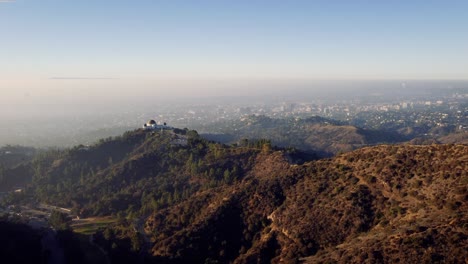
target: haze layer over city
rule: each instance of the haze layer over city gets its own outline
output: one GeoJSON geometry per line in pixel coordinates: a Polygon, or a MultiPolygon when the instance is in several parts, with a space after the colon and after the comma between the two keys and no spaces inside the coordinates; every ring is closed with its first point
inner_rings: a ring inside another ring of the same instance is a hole
{"type": "MultiPolygon", "coordinates": [[[[462,1],[439,2],[435,1],[394,1],[386,3],[371,3],[364,1],[296,1],[292,3],[281,1],[170,1],[140,1],[136,3],[125,1],[25,1],[0,1],[0,29],[2,36],[0,71],[0,144],[28,144],[36,146],[70,146],[77,143],[88,144],[105,135],[117,135],[126,130],[137,128],[149,118],[183,127],[199,128],[217,119],[239,118],[239,113],[272,115],[267,112],[238,112],[241,107],[259,108],[263,105],[302,104],[330,106],[337,103],[351,104],[360,98],[370,103],[411,104],[413,100],[438,102],[452,95],[463,105],[455,109],[466,114],[467,67],[468,63],[466,3],[462,1]],[[442,90],[445,97],[438,98],[437,88],[442,90]],[[91,133],[96,136],[80,136],[91,133]]],[[[326,112],[310,110],[305,114],[326,116],[326,112]]]]}

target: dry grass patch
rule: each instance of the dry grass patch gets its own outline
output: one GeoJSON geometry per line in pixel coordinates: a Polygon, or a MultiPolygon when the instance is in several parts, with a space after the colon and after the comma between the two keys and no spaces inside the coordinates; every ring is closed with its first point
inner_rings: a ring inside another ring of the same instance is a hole
{"type": "Polygon", "coordinates": [[[73,231],[80,234],[89,235],[96,233],[98,230],[103,229],[109,225],[114,223],[118,220],[114,218],[109,216],[105,216],[107,217],[95,217],[76,220],[74,220],[71,226],[73,230],[73,231]]]}

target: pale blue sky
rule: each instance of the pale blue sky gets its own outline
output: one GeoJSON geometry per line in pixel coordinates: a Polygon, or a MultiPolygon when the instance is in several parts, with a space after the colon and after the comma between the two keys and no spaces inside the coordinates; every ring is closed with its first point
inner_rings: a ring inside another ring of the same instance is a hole
{"type": "Polygon", "coordinates": [[[18,0],[14,1],[0,1],[0,88],[4,94],[13,89],[24,91],[34,88],[53,93],[64,86],[88,88],[98,87],[130,87],[134,84],[151,88],[153,80],[166,79],[337,79],[468,79],[468,1],[397,0],[393,1],[328,0],[324,1],[257,1],[253,0],[211,1],[188,0],[184,1],[131,0],[18,0]],[[57,80],[53,77],[64,78],[116,78],[105,80],[57,80]]]}

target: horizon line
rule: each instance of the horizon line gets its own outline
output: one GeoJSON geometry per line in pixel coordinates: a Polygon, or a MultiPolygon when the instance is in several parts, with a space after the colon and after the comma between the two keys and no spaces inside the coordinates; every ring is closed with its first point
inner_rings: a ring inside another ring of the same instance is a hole
{"type": "Polygon", "coordinates": [[[113,80],[118,79],[120,78],[110,77],[51,77],[48,79],[55,80],[113,80]]]}

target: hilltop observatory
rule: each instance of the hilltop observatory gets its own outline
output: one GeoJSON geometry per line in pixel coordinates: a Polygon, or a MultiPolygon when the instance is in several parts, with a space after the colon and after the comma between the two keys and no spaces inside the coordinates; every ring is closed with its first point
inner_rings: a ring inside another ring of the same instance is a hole
{"type": "Polygon", "coordinates": [[[163,124],[156,124],[158,123],[154,120],[152,119],[143,125],[143,129],[148,130],[162,130],[173,129],[172,127],[168,126],[167,125],[165,121],[163,124]]]}

